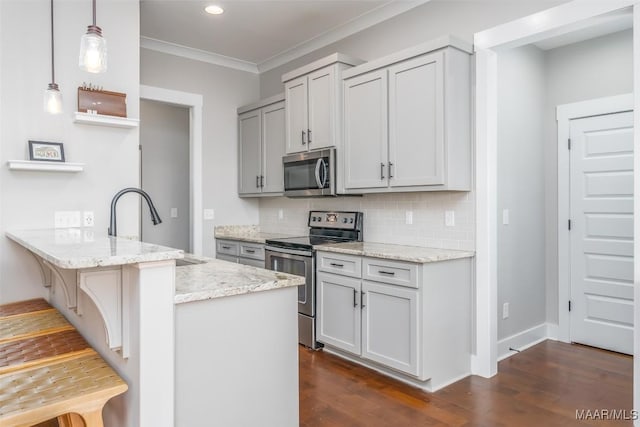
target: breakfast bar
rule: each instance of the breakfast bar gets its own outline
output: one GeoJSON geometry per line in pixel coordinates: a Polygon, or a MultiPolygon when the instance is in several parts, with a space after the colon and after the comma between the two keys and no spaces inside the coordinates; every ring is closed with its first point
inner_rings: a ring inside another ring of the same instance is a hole
{"type": "Polygon", "coordinates": [[[212,425],[244,425],[250,412],[265,425],[297,426],[298,411],[296,303],[296,287],[305,280],[299,277],[194,256],[186,260],[181,250],[96,233],[92,228],[9,231],[7,237],[28,251],[35,258],[34,267],[40,269],[43,285],[49,289],[49,301],[129,385],[130,390],[106,403],[103,414],[105,426],[147,427],[212,425]],[[253,411],[243,411],[240,406],[252,389],[259,394],[252,397],[253,411]]]}

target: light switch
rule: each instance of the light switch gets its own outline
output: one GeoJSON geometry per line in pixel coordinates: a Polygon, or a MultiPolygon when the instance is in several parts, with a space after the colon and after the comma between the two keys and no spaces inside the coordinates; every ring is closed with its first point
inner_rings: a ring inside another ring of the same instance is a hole
{"type": "Polygon", "coordinates": [[[405,222],[407,225],[411,225],[413,222],[413,212],[411,211],[406,211],[405,214],[405,222]]]}
{"type": "Polygon", "coordinates": [[[171,208],[170,213],[171,218],[177,218],[178,216],[178,209],[176,208],[171,208]]]}
{"type": "Polygon", "coordinates": [[[284,218],[284,214],[283,209],[279,209],[278,212],[278,218],[279,220],[283,220],[284,218]]]}
{"type": "Polygon", "coordinates": [[[214,209],[204,209],[203,216],[205,220],[214,220],[215,216],[215,212],[214,209]]]}
{"type": "Polygon", "coordinates": [[[503,209],[502,216],[502,221],[503,225],[509,225],[509,209],[503,209]]]}

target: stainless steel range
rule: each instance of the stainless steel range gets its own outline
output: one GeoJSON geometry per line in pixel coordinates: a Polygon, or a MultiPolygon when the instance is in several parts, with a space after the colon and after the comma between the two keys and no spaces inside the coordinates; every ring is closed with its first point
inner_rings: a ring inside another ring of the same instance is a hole
{"type": "Polygon", "coordinates": [[[355,241],[362,241],[362,230],[363,214],[360,212],[310,211],[308,220],[309,230],[309,235],[307,236],[267,240],[265,250],[265,269],[299,275],[306,278],[306,282],[298,288],[298,314],[299,343],[316,350],[320,344],[316,342],[315,326],[316,308],[315,253],[314,246],[326,243],[331,243],[355,241]]]}

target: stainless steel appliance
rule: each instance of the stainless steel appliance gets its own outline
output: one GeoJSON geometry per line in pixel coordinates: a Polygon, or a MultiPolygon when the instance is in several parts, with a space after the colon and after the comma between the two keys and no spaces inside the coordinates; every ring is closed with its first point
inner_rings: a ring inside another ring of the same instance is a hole
{"type": "Polygon", "coordinates": [[[283,157],[284,179],[284,195],[288,197],[331,196],[336,196],[335,169],[335,148],[327,149],[290,155],[283,157]]]}
{"type": "Polygon", "coordinates": [[[362,241],[362,230],[363,214],[359,212],[344,212],[310,211],[308,221],[310,235],[307,236],[266,240],[265,255],[265,269],[299,275],[306,278],[305,284],[298,287],[298,315],[299,343],[316,350],[320,344],[316,342],[315,325],[316,308],[315,255],[314,246],[329,243],[356,241],[362,241]]]}

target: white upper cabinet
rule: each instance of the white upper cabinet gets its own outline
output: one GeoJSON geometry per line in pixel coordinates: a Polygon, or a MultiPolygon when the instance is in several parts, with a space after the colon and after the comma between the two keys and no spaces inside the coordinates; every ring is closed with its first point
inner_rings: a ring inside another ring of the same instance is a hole
{"type": "Polygon", "coordinates": [[[345,96],[344,128],[345,132],[343,164],[338,166],[344,177],[338,179],[339,193],[358,193],[450,190],[469,191],[471,187],[471,106],[470,45],[450,37],[445,37],[347,70],[343,75],[345,96]],[[378,179],[374,179],[374,168],[378,179]]]}
{"type": "Polygon", "coordinates": [[[344,90],[344,99],[345,117],[349,117],[344,123],[345,144],[343,148],[344,161],[348,166],[345,170],[345,187],[352,189],[387,187],[387,165],[388,161],[387,138],[387,70],[376,70],[345,81],[344,90]]]}
{"type": "Polygon", "coordinates": [[[249,106],[238,109],[239,136],[238,147],[238,194],[245,197],[254,196],[281,195],[284,190],[282,159],[285,151],[285,105],[282,94],[249,106]]]}
{"type": "Polygon", "coordinates": [[[290,154],[341,145],[342,93],[342,71],[363,62],[340,54],[334,54],[283,75],[282,80],[285,87],[286,121],[286,153],[290,154]]]}

